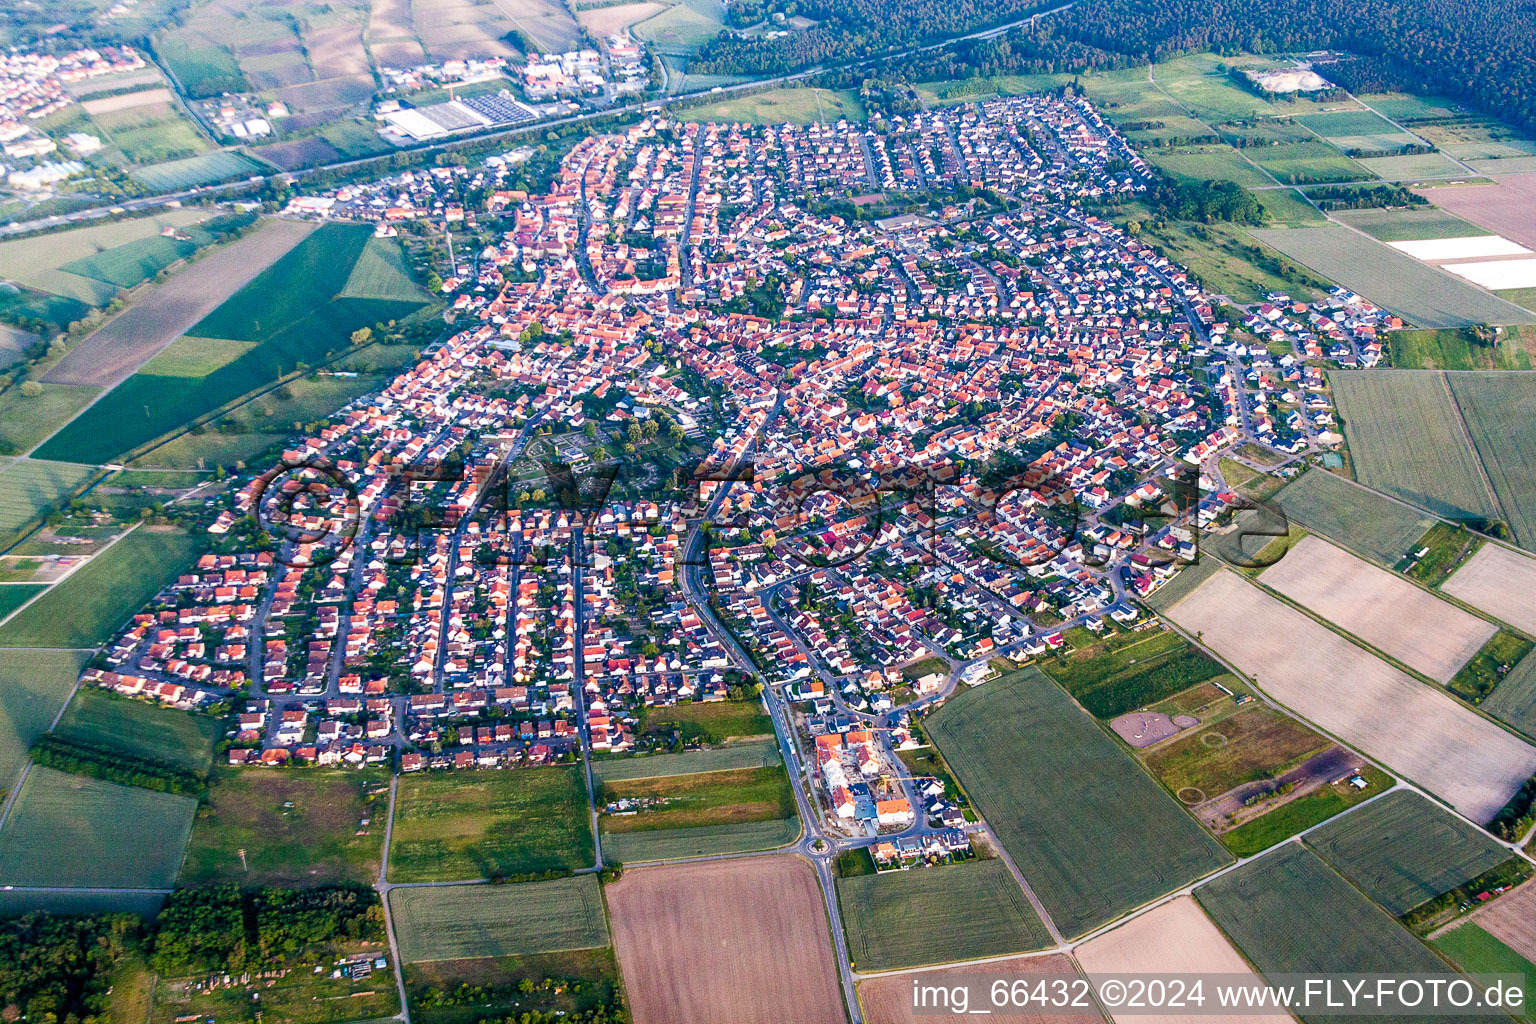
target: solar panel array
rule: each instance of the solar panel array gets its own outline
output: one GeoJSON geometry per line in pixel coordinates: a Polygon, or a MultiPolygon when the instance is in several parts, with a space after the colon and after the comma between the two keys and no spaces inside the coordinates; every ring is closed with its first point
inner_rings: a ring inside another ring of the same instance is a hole
{"type": "Polygon", "coordinates": [[[513,125],[536,119],[537,114],[529,108],[516,100],[508,93],[504,91],[493,95],[480,95],[459,101],[465,106],[484,116],[493,125],[513,125]]]}

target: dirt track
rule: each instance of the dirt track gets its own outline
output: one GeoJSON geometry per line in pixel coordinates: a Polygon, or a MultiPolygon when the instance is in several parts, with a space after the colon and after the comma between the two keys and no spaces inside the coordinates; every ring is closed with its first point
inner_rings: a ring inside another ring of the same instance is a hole
{"type": "Polygon", "coordinates": [[[786,1024],[843,1024],[846,1018],[822,895],[812,866],[797,855],[780,855],[631,870],[606,890],[614,940],[635,1024],[786,1024]]]}
{"type": "Polygon", "coordinates": [[[314,224],[270,219],[254,232],[225,247],[212,251],[156,286],[131,307],[80,342],[42,378],[45,382],[108,387],[115,385],[191,327],[259,273],[289,251],[316,228],[314,224]]]}

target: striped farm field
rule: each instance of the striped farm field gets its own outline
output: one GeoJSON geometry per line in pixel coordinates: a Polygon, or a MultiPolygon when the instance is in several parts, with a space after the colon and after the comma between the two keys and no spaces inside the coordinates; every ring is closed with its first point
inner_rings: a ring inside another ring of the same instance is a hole
{"type": "Polygon", "coordinates": [[[10,532],[35,519],[69,495],[95,472],[91,467],[67,463],[23,459],[12,463],[0,471],[0,535],[10,532]]]}
{"type": "Polygon", "coordinates": [[[1248,676],[1274,700],[1442,798],[1475,822],[1489,822],[1536,769],[1536,749],[1433,687],[1392,666],[1230,571],[1216,573],[1168,613],[1170,618],[1248,676]]]}
{"type": "Polygon", "coordinates": [[[1496,632],[1496,626],[1457,607],[1395,573],[1373,565],[1317,537],[1307,536],[1259,576],[1261,582],[1413,669],[1441,683],[1448,683],[1496,632]]]}
{"type": "Polygon", "coordinates": [[[634,863],[775,849],[796,842],[802,831],[798,817],[751,822],[622,833],[602,832],[601,841],[605,858],[623,863],[634,863]]]}
{"type": "Polygon", "coordinates": [[[388,895],[401,958],[407,963],[530,954],[607,946],[609,938],[600,885],[596,875],[586,874],[546,881],[504,885],[466,885],[393,888],[388,895]]]}
{"type": "Polygon", "coordinates": [[[1478,456],[1498,498],[1502,518],[1507,522],[1519,546],[1536,550],[1536,377],[1530,373],[1498,373],[1446,375],[1478,456]]]}
{"type": "Polygon", "coordinates": [[[773,738],[733,743],[707,749],[673,754],[658,754],[636,757],[596,760],[593,764],[594,775],[599,782],[614,782],[716,771],[773,766],[782,763],[777,743],[773,738]]]}
{"type": "Polygon", "coordinates": [[[1332,211],[1330,216],[1362,231],[1381,241],[1389,242],[1458,237],[1467,237],[1491,234],[1486,229],[1438,209],[1372,209],[1332,211]]]}
{"type": "Polygon", "coordinates": [[[992,859],[945,866],[917,868],[837,879],[836,888],[853,967],[865,973],[999,956],[1042,948],[1051,943],[1049,934],[1003,861],[992,859]],[[935,944],[934,936],[946,936],[943,944],[935,944]]]}
{"type": "Polygon", "coordinates": [[[1312,532],[1318,533],[1381,565],[1394,566],[1435,523],[1434,518],[1423,512],[1385,497],[1323,469],[1312,469],[1290,482],[1271,500],[1288,518],[1312,532]]]}
{"type": "Polygon", "coordinates": [[[1224,865],[1230,857],[1048,677],[1032,667],[957,695],[926,720],[929,735],[1063,933],[1076,937],[1224,865]]]}

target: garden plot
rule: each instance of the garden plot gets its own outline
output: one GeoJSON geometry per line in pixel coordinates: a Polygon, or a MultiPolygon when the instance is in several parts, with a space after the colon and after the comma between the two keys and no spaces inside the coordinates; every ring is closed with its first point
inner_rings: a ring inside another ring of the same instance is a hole
{"type": "Polygon", "coordinates": [[[1512,625],[1529,634],[1536,635],[1536,602],[1531,601],[1531,595],[1536,594],[1536,558],[1496,544],[1485,544],[1441,586],[1441,590],[1512,625]]]}
{"type": "Polygon", "coordinates": [[[1487,257],[1521,255],[1531,255],[1531,250],[1515,242],[1498,235],[1469,236],[1388,242],[1389,246],[1426,262],[1475,259],[1487,257]]]}
{"type": "Polygon", "coordinates": [[[1452,605],[1395,574],[1375,566],[1310,534],[1259,577],[1263,583],[1437,682],[1447,683],[1497,631],[1495,626],[1452,605]]]}
{"type": "Polygon", "coordinates": [[[1275,700],[1443,798],[1474,821],[1485,822],[1493,817],[1536,769],[1536,748],[1479,716],[1444,693],[1413,679],[1229,571],[1216,573],[1168,613],[1173,620],[1246,673],[1275,700]]]}

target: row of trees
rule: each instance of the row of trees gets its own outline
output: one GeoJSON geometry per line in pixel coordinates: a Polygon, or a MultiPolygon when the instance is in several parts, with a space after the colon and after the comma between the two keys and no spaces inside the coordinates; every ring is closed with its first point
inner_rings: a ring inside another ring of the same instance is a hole
{"type": "Polygon", "coordinates": [[[30,752],[35,763],[62,771],[124,785],[134,786],[161,792],[201,797],[206,790],[206,780],[203,775],[169,763],[145,757],[129,755],[117,749],[73,741],[48,733],[38,739],[30,752]]]}

